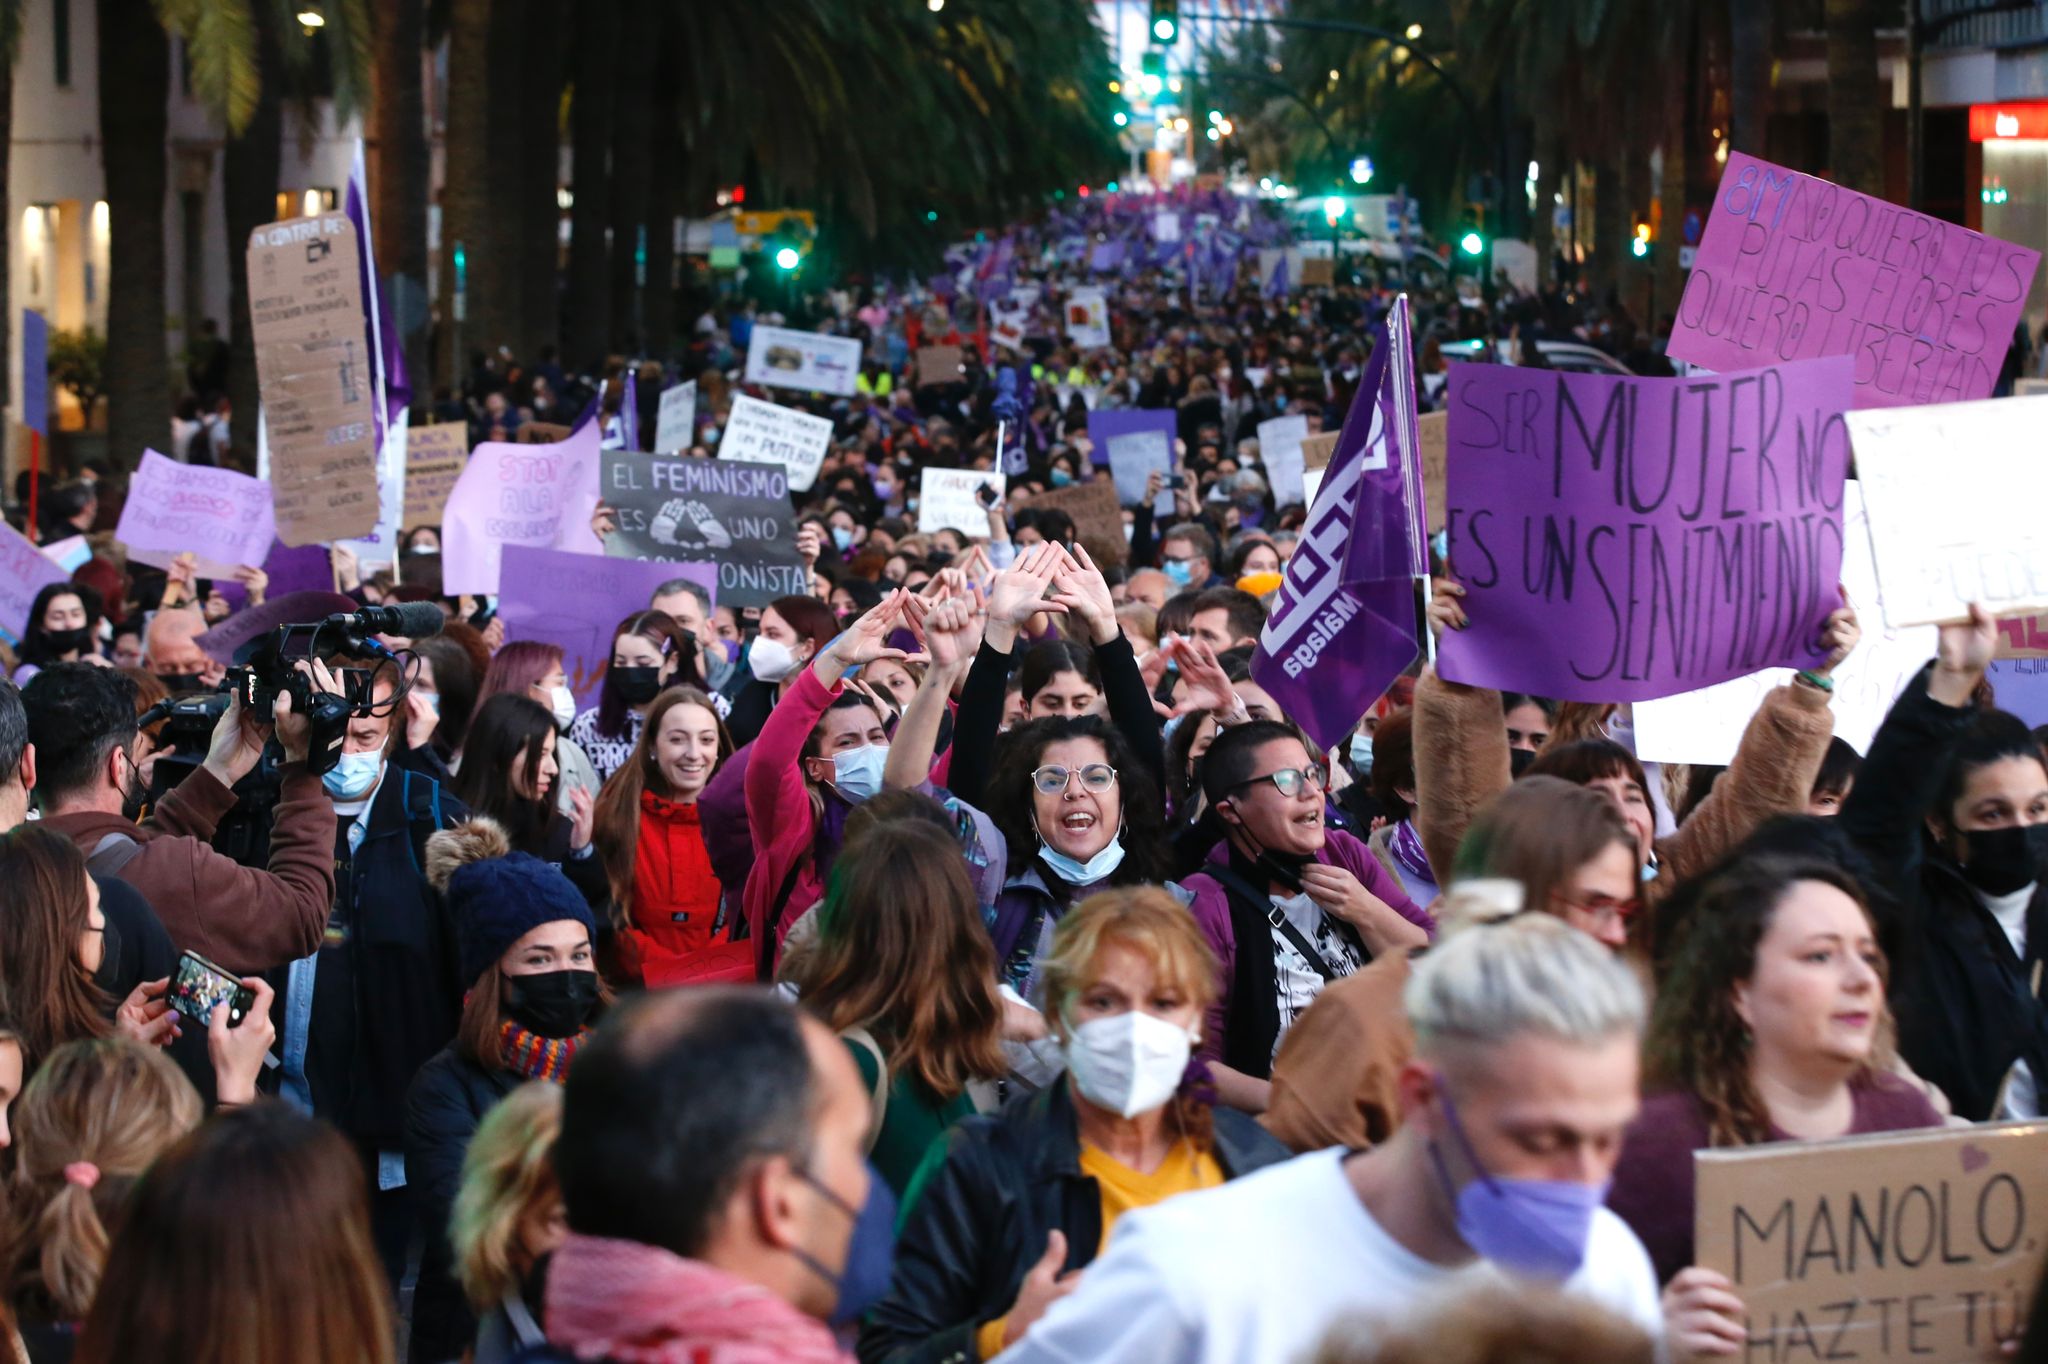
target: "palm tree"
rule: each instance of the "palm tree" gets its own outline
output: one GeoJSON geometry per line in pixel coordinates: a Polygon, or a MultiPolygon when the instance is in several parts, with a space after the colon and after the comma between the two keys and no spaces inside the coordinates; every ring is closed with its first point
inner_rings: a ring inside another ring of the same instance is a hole
{"type": "Polygon", "coordinates": [[[100,134],[109,222],[109,262],[106,361],[110,458],[133,465],[145,448],[163,445],[169,438],[171,385],[165,333],[166,267],[163,218],[166,192],[170,43],[149,0],[96,0],[100,134]]]}
{"type": "Polygon", "coordinates": [[[1731,115],[1728,132],[1731,148],[1759,157],[1769,157],[1767,132],[1771,101],[1771,70],[1772,0],[1729,0],[1730,44],[1729,98],[1731,115]]]}
{"type": "Polygon", "coordinates": [[[658,9],[657,0],[614,0],[623,22],[613,72],[616,102],[613,119],[612,162],[609,190],[611,254],[609,276],[611,349],[635,352],[646,344],[636,275],[643,265],[642,238],[653,235],[648,216],[648,183],[652,169],[651,138],[658,9]]]}
{"type": "Polygon", "coordinates": [[[1825,0],[1830,178],[1849,188],[1871,194],[1883,193],[1882,142],[1883,107],[1880,101],[1877,42],[1878,8],[1874,0],[1825,0]]]}
{"type": "MultiPolygon", "coordinates": [[[[571,238],[566,286],[565,362],[575,367],[589,364],[604,356],[610,341],[609,249],[606,237],[609,215],[606,193],[614,108],[611,62],[617,45],[619,27],[616,5],[585,6],[575,32],[571,105],[572,133],[572,175],[571,238]]],[[[450,158],[447,164],[450,182],[473,171],[450,158]]]]}
{"type": "MultiPolygon", "coordinates": [[[[22,23],[21,0],[0,0],[0,184],[6,184],[10,170],[11,124],[14,66],[19,53],[22,23]]],[[[0,374],[6,371],[11,341],[11,293],[6,271],[0,269],[0,374]]],[[[0,261],[11,260],[9,215],[0,212],[0,261]]],[[[30,384],[47,384],[47,375],[23,374],[24,393],[30,384]]]]}
{"type": "MultiPolygon", "coordinates": [[[[373,94],[370,127],[376,154],[372,190],[376,259],[386,276],[393,309],[389,324],[399,327],[409,373],[423,380],[427,373],[426,330],[427,229],[430,164],[422,67],[426,23],[425,0],[378,0],[373,33],[373,94]]],[[[415,391],[425,393],[423,381],[415,391]]]]}
{"type": "Polygon", "coordinates": [[[559,301],[559,167],[562,132],[562,93],[567,72],[567,53],[553,35],[561,32],[570,10],[562,0],[527,0],[521,84],[515,109],[507,117],[518,129],[517,206],[512,218],[516,221],[521,314],[515,345],[518,355],[533,356],[541,346],[557,342],[561,323],[559,301]]]}
{"type": "Polygon", "coordinates": [[[459,385],[467,369],[467,351],[504,338],[498,323],[504,295],[497,289],[493,210],[489,194],[489,48],[494,0],[451,0],[447,68],[447,115],[444,159],[448,169],[442,192],[442,230],[439,290],[442,326],[436,370],[459,385]],[[463,252],[466,316],[459,322],[454,319],[458,251],[463,252]]]}

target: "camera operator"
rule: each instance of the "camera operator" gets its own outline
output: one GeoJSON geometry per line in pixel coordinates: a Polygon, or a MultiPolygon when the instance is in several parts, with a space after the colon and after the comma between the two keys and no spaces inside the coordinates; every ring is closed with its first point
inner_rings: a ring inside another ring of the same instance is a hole
{"type": "MultiPolygon", "coordinates": [[[[332,805],[306,763],[310,726],[282,693],[274,706],[274,728],[284,756],[266,869],[244,867],[209,845],[219,821],[237,804],[233,786],[256,766],[273,726],[247,714],[237,697],[216,724],[205,761],[159,801],[147,822],[135,824],[144,794],[132,681],[114,670],[62,663],[43,671],[23,693],[46,824],[77,842],[94,872],[126,880],[151,902],[176,946],[198,952],[237,976],[259,974],[311,953],[319,946],[333,896],[332,805]]],[[[324,665],[297,663],[318,691],[338,690],[324,665]]]]}
{"type": "Polygon", "coordinates": [[[441,894],[423,876],[427,838],[469,816],[465,806],[431,778],[400,765],[409,708],[397,693],[396,667],[387,662],[370,675],[371,714],[349,717],[338,764],[320,780],[331,805],[335,893],[320,949],[271,976],[278,993],[273,1015],[281,1042],[281,1094],[296,1107],[332,1122],[355,1146],[369,1184],[375,1243],[395,1289],[402,1276],[412,1221],[402,1153],[406,1093],[416,1071],[454,1037],[463,997],[453,923],[441,894]]]}

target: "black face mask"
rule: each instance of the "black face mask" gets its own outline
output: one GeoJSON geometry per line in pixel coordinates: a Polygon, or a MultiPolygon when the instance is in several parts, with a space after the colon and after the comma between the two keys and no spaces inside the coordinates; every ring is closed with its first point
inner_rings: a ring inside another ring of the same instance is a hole
{"type": "Polygon", "coordinates": [[[1515,748],[1510,750],[1510,761],[1511,779],[1519,779],[1526,774],[1538,755],[1535,751],[1525,749],[1515,748]]]}
{"type": "Polygon", "coordinates": [[[91,649],[94,637],[90,627],[79,627],[70,629],[43,632],[50,649],[56,653],[85,652],[91,649]]]}
{"type": "Polygon", "coordinates": [[[1963,876],[1973,887],[1993,896],[2011,895],[2039,879],[2038,867],[2048,856],[2048,826],[2016,827],[1960,833],[1963,846],[1963,876]]]}
{"type": "Polygon", "coordinates": [[[207,690],[202,673],[157,673],[156,677],[172,695],[207,690]]]}
{"type": "Polygon", "coordinates": [[[538,974],[502,976],[502,1002],[507,1013],[518,1023],[539,1036],[554,1039],[574,1038],[588,1020],[599,999],[598,978],[595,971],[571,969],[538,974]]]}
{"type": "Polygon", "coordinates": [[[609,671],[619,695],[628,705],[637,706],[651,702],[661,690],[660,670],[657,666],[614,667],[609,671]]]}

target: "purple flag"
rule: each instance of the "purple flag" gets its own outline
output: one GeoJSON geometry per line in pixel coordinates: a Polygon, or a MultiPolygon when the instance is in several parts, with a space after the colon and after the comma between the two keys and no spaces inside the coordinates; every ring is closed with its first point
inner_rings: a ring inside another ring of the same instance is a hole
{"type": "Polygon", "coordinates": [[[1645,701],[1709,686],[1769,667],[1818,667],[1817,641],[1827,615],[1840,605],[1844,484],[1851,451],[1843,414],[1854,402],[1854,360],[1842,356],[1684,379],[1618,377],[1480,364],[1458,366],[1449,386],[1447,525],[1451,564],[1465,589],[1470,626],[1441,641],[1439,669],[1449,681],[1591,702],[1645,701]]]}
{"type": "Polygon", "coordinates": [[[1288,294],[1290,286],[1287,251],[1283,248],[1267,283],[1265,293],[1268,298],[1284,298],[1288,294]]]}
{"type": "Polygon", "coordinates": [[[1411,361],[1407,304],[1404,294],[1381,329],[1295,553],[1288,561],[1274,610],[1266,624],[1251,666],[1254,678],[1319,745],[1329,749],[1343,740],[1362,714],[1413,661],[1419,648],[1412,579],[1426,570],[1414,389],[1406,374],[1411,361]]]}
{"type": "Polygon", "coordinates": [[[370,349],[376,368],[374,377],[384,399],[375,411],[378,445],[381,451],[387,430],[411,404],[412,394],[400,339],[390,322],[375,267],[362,142],[358,138],[345,193],[344,212],[358,232],[359,262],[370,349]]]}
{"type": "Polygon", "coordinates": [[[620,413],[620,427],[624,450],[637,451],[641,449],[639,441],[639,420],[636,384],[636,368],[628,366],[624,379],[622,403],[620,413]]]}

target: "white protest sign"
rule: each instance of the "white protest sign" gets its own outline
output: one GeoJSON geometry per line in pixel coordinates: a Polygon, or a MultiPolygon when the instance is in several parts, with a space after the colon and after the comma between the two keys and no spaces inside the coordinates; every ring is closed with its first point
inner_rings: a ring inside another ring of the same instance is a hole
{"type": "Polygon", "coordinates": [[[1173,462],[1173,438],[1164,430],[1135,431],[1109,436],[1106,441],[1107,460],[1116,485],[1119,504],[1132,506],[1144,503],[1150,475],[1156,470],[1160,475],[1160,489],[1154,500],[1154,516],[1167,517],[1173,514],[1172,468],[1173,462]]]}
{"type": "Polygon", "coordinates": [[[1178,242],[1181,236],[1179,214],[1170,212],[1155,214],[1153,221],[1153,231],[1154,239],[1159,242],[1178,242]]]}
{"type": "Polygon", "coordinates": [[[233,470],[180,463],[147,449],[134,475],[115,535],[126,546],[130,560],[165,568],[182,552],[194,552],[198,577],[227,578],[241,565],[261,565],[270,553],[274,536],[274,518],[269,484],[233,470]]]}
{"type": "Polygon", "coordinates": [[[989,533],[988,508],[977,498],[982,488],[993,488],[1000,506],[1006,490],[1006,476],[999,472],[927,467],[921,474],[917,529],[921,534],[951,528],[971,537],[983,537],[989,533]]]}
{"type": "Polygon", "coordinates": [[[2048,429],[2048,397],[2027,397],[1916,407],[1866,409],[1845,414],[1869,509],[1869,538],[1888,625],[1903,626],[1962,620],[1969,602],[1981,602],[1997,617],[2048,608],[2048,529],[2043,528],[2039,511],[2048,492],[2048,464],[2042,460],[2043,431],[2048,429]]]}
{"type": "Polygon", "coordinates": [[[401,409],[395,421],[390,421],[378,459],[379,519],[369,534],[359,538],[335,542],[355,554],[360,564],[394,563],[398,556],[398,543],[405,525],[406,483],[408,469],[409,411],[401,409]]]}
{"type": "Polygon", "coordinates": [[[1260,449],[1260,455],[1276,508],[1298,503],[1306,507],[1302,442],[1309,435],[1306,415],[1295,414],[1259,422],[1257,430],[1260,449]]]}
{"type": "MultiPolygon", "coordinates": [[[[1857,480],[1845,483],[1843,582],[1865,633],[1859,646],[1836,672],[1832,701],[1835,735],[1866,754],[1876,731],[1903,687],[1936,654],[1938,631],[1933,625],[1892,629],[1885,625],[1879,588],[1867,550],[1868,522],[1863,489],[1857,480]]],[[[1744,731],[1767,692],[1793,679],[1794,670],[1774,668],[1698,690],[1633,705],[1636,756],[1650,762],[1725,765],[1732,760],[1744,731]]]]}
{"type": "Polygon", "coordinates": [[[660,395],[654,453],[675,453],[689,448],[693,444],[697,385],[694,379],[663,391],[660,395]]]}
{"type": "Polygon", "coordinates": [[[854,394],[862,355],[860,340],[759,325],[752,328],[744,374],[745,381],[775,387],[845,396],[854,394]]]}
{"type": "Polygon", "coordinates": [[[1066,304],[1066,333],[1075,345],[1087,348],[1101,348],[1111,344],[1106,295],[1101,288],[1081,288],[1073,291],[1066,304]]]}
{"type": "Polygon", "coordinates": [[[790,489],[801,492],[810,490],[816,478],[832,438],[833,423],[828,419],[762,401],[746,395],[736,395],[717,452],[718,458],[781,464],[787,469],[790,489]]]}

